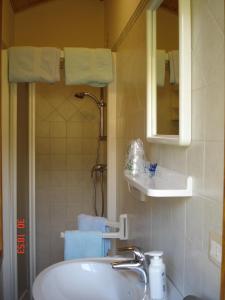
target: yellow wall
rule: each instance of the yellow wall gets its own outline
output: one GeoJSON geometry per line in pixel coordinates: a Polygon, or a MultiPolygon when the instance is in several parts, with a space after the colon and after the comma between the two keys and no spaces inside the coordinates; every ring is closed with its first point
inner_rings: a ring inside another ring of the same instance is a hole
{"type": "Polygon", "coordinates": [[[96,0],[95,1],[91,0],[58,0],[45,3],[16,14],[15,19],[15,45],[22,45],[45,46],[55,46],[63,48],[65,46],[73,46],[80,47],[84,46],[89,47],[100,47],[104,46],[104,6],[103,2],[96,0]]]}
{"type": "Polygon", "coordinates": [[[3,7],[2,32],[2,37],[3,47],[5,48],[10,46],[13,45],[14,37],[14,15],[10,2],[10,0],[3,0],[3,7]]]}
{"type": "Polygon", "coordinates": [[[179,26],[178,21],[179,23],[178,16],[174,13],[172,11],[172,13],[168,10],[161,7],[160,7],[157,12],[157,49],[163,49],[167,51],[170,51],[178,49],[179,45],[179,26]]]}
{"type": "Polygon", "coordinates": [[[106,36],[106,40],[107,46],[112,47],[118,38],[122,30],[123,30],[129,19],[135,10],[141,0],[105,0],[105,16],[106,36]]]}
{"type": "MultiPolygon", "coordinates": [[[[179,130],[179,123],[176,119],[177,119],[178,110],[179,106],[179,87],[174,85],[170,85],[170,73],[169,66],[167,63],[165,66],[165,82],[163,87],[157,86],[157,134],[178,134],[179,130]]],[[[179,49],[179,23],[178,16],[174,13],[161,7],[157,11],[156,19],[157,19],[156,27],[157,49],[162,49],[167,52],[179,49]]]]}

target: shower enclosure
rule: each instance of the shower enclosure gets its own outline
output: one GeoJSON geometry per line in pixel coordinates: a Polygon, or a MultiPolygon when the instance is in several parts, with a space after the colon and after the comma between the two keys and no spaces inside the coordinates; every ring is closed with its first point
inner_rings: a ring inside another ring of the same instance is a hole
{"type": "MultiPolygon", "coordinates": [[[[95,164],[92,168],[91,173],[91,177],[93,181],[93,186],[94,192],[93,196],[94,200],[94,205],[95,215],[103,217],[104,215],[105,208],[104,185],[104,174],[107,170],[107,165],[101,162],[102,159],[100,157],[101,142],[106,140],[107,137],[104,133],[104,108],[106,104],[103,99],[99,99],[94,95],[90,93],[86,92],[75,93],[75,97],[79,99],[83,99],[87,97],[94,101],[95,105],[96,104],[100,114],[99,117],[99,135],[97,143],[96,157],[95,164]],[[100,184],[100,189],[101,191],[98,199],[97,195],[97,187],[98,181],[100,184]],[[98,205],[97,201],[101,201],[101,209],[99,213],[97,207],[98,205]]],[[[103,95],[102,88],[101,90],[101,96],[103,95]]]]}
{"type": "Polygon", "coordinates": [[[60,232],[67,230],[73,230],[77,229],[76,219],[80,213],[106,215],[106,164],[107,160],[106,149],[106,139],[99,138],[104,131],[103,122],[103,109],[106,110],[106,104],[100,99],[100,89],[87,87],[81,88],[88,92],[80,93],[81,87],[70,86],[65,86],[64,80],[53,85],[41,83],[36,84],[36,205],[37,265],[37,274],[46,267],[63,259],[64,245],[64,240],[60,238],[60,232]],[[84,99],[80,101],[74,95],[74,94],[84,99]]]}
{"type": "MultiPolygon", "coordinates": [[[[75,101],[74,94],[84,90],[100,99],[100,90],[82,86],[76,88],[71,86],[65,86],[63,81],[53,85],[45,84],[28,84],[24,87],[26,96],[21,99],[20,84],[9,84],[8,79],[7,50],[3,54],[2,69],[3,98],[2,105],[2,121],[3,191],[3,224],[4,236],[9,237],[3,241],[4,260],[2,266],[4,291],[6,299],[18,299],[18,283],[21,287],[25,286],[30,289],[37,274],[44,268],[63,259],[63,241],[60,237],[60,232],[69,229],[76,229],[76,218],[79,213],[86,213],[95,215],[95,208],[93,194],[93,181],[90,175],[103,171],[105,205],[104,214],[110,221],[116,221],[116,174],[115,170],[116,162],[116,153],[115,132],[116,128],[115,85],[111,84],[108,88],[107,106],[103,108],[110,111],[107,129],[107,144],[110,150],[106,147],[106,141],[101,141],[99,153],[99,165],[96,166],[96,157],[99,135],[99,112],[94,101],[75,101]],[[25,234],[26,246],[26,256],[18,258],[17,247],[17,240],[18,234],[25,234]],[[18,231],[18,223],[25,217],[25,226],[18,231]],[[105,168],[106,162],[108,167],[107,176],[105,168]],[[27,281],[21,281],[25,275],[27,281]],[[106,195],[106,180],[107,182],[107,198],[106,195]],[[19,158],[23,157],[24,161],[19,158]]],[[[97,200],[97,211],[101,213],[102,205],[97,200]]],[[[101,197],[101,190],[97,185],[97,192],[101,197]]],[[[104,125],[106,133],[106,119],[104,125]]]]}

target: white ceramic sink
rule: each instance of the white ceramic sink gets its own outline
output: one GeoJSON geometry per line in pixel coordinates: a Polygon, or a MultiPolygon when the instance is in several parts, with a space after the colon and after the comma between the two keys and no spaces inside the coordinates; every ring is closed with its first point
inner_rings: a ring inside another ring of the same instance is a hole
{"type": "Polygon", "coordinates": [[[33,286],[33,296],[35,300],[47,300],[51,299],[58,300],[141,300],[148,299],[146,292],[146,288],[143,283],[140,282],[138,276],[135,272],[127,271],[120,271],[112,269],[111,262],[119,259],[105,258],[96,258],[94,259],[83,259],[66,261],[58,263],[49,267],[40,273],[36,279],[33,286]]]}

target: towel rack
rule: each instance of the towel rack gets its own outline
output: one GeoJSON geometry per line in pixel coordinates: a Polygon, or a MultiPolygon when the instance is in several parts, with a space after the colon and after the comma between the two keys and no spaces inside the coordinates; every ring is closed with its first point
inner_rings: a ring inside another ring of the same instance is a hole
{"type": "MultiPolygon", "coordinates": [[[[119,218],[119,222],[109,221],[107,221],[106,225],[109,226],[111,230],[118,230],[115,232],[104,232],[103,234],[103,238],[110,239],[114,239],[127,240],[128,238],[128,218],[127,214],[121,214],[119,218]]],[[[61,238],[64,238],[65,235],[64,232],[61,232],[60,235],[61,238]]]]}

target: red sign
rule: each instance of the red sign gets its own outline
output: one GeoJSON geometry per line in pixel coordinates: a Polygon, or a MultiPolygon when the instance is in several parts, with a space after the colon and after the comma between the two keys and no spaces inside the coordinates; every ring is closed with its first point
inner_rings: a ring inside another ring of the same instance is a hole
{"type": "Polygon", "coordinates": [[[26,240],[25,233],[24,235],[23,231],[25,228],[25,219],[23,218],[17,220],[17,254],[23,255],[24,253],[25,255],[26,240]]]}

